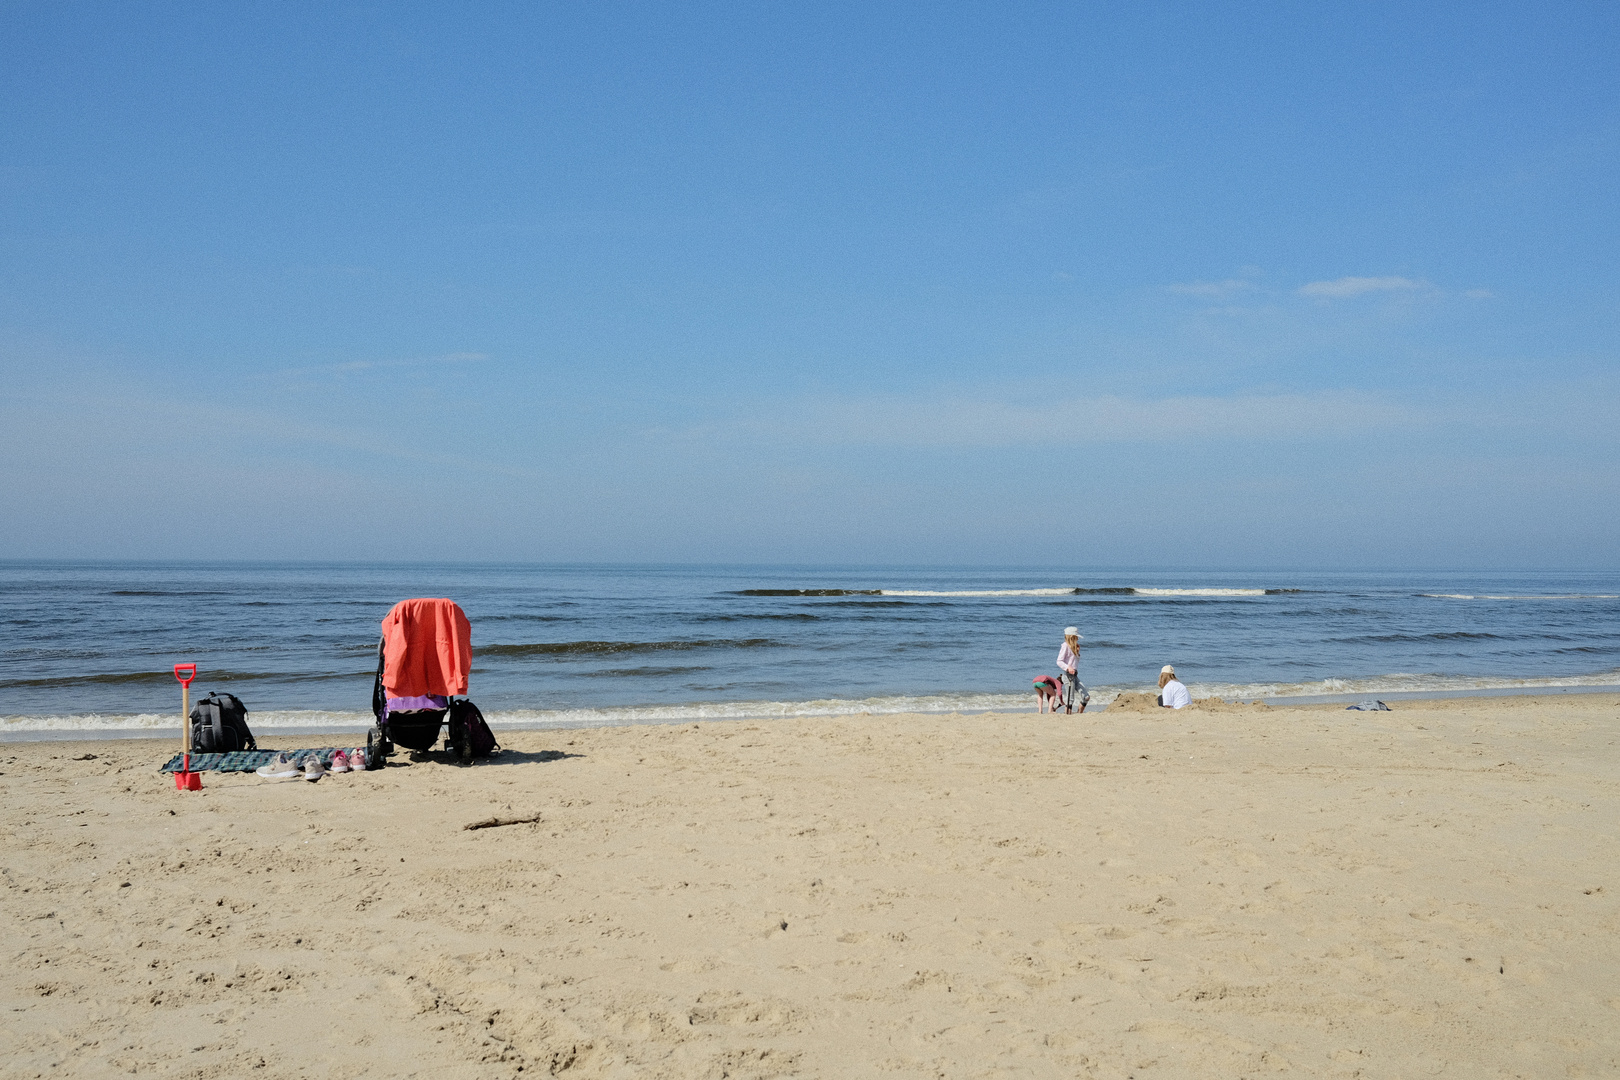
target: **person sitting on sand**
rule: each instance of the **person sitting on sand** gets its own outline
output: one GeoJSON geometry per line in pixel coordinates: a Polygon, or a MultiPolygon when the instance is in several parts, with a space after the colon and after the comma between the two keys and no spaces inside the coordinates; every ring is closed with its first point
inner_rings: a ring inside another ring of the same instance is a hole
{"type": "Polygon", "coordinates": [[[1190,694],[1186,686],[1177,679],[1173,666],[1165,665],[1161,670],[1159,681],[1160,693],[1158,697],[1158,706],[1176,709],[1183,708],[1190,704],[1190,694]]]}
{"type": "Polygon", "coordinates": [[[1057,666],[1061,669],[1065,692],[1064,696],[1068,713],[1074,713],[1077,698],[1080,705],[1079,712],[1084,713],[1089,700],[1089,693],[1083,683],[1079,682],[1077,675],[1081,636],[1075,626],[1069,626],[1064,629],[1065,639],[1057,657],[1057,666]]]}

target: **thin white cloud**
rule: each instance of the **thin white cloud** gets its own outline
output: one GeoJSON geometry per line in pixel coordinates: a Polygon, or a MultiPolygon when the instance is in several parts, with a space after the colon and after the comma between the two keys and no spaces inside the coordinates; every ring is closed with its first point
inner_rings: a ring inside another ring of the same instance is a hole
{"type": "Polygon", "coordinates": [[[1227,279],[1219,282],[1197,282],[1171,285],[1167,287],[1167,291],[1177,294],[1204,297],[1227,297],[1253,288],[1252,282],[1240,279],[1227,279]]]}
{"type": "Polygon", "coordinates": [[[821,402],[780,410],[772,421],[749,420],[690,429],[679,434],[702,441],[731,437],[764,442],[789,441],[826,445],[900,445],[942,447],[973,447],[1115,443],[1162,443],[1205,439],[1262,441],[1340,438],[1378,430],[1427,426],[1435,414],[1359,390],[1333,390],[1310,393],[1164,397],[1135,399],[1113,396],[1052,398],[1046,401],[973,399],[867,399],[821,402]]]}
{"type": "Polygon", "coordinates": [[[1373,292],[1412,290],[1423,288],[1424,282],[1397,276],[1379,277],[1363,277],[1348,276],[1330,281],[1317,281],[1302,286],[1296,291],[1303,296],[1331,299],[1349,298],[1373,292]]]}
{"type": "MultiPolygon", "coordinates": [[[[527,480],[544,479],[545,471],[456,453],[456,443],[426,443],[390,431],[333,424],[307,418],[298,411],[244,405],[231,400],[178,402],[146,396],[145,391],[133,388],[115,398],[87,389],[71,396],[77,409],[94,419],[95,440],[81,439],[74,449],[81,459],[110,461],[119,458],[172,458],[190,462],[240,460],[266,454],[282,457],[320,449],[336,451],[359,466],[376,458],[527,480]],[[185,418],[198,415],[228,416],[235,436],[232,453],[220,456],[195,436],[196,426],[187,423],[185,418]]],[[[42,440],[31,440],[39,446],[50,445],[42,440]]],[[[15,400],[6,406],[19,407],[15,400]]]]}

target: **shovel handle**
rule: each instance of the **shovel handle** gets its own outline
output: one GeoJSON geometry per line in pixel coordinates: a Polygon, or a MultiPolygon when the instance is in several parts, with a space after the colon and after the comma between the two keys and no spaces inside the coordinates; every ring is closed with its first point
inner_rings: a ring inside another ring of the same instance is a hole
{"type": "Polygon", "coordinates": [[[196,663],[187,663],[174,665],[174,675],[187,690],[196,676],[196,663]]]}

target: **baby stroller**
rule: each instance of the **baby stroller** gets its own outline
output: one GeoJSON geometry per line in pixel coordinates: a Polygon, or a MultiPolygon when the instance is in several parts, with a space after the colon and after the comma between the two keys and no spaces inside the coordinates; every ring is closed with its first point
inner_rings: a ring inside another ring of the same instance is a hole
{"type": "Polygon", "coordinates": [[[470,624],[461,607],[447,599],[412,599],[395,604],[383,621],[372,706],[376,722],[366,738],[369,767],[378,769],[397,744],[423,753],[433,748],[443,727],[448,727],[446,746],[453,760],[469,763],[476,749],[488,751],[474,745],[472,717],[477,716],[477,727],[488,731],[472,702],[456,700],[455,695],[466,694],[471,663],[470,624]]]}

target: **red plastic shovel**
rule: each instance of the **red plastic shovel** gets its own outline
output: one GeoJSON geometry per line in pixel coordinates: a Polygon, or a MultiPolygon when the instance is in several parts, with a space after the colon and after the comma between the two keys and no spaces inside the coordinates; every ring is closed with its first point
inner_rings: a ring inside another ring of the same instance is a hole
{"type": "Polygon", "coordinates": [[[196,663],[174,665],[174,676],[181,682],[183,690],[182,699],[183,760],[182,771],[175,773],[175,783],[177,790],[201,791],[201,774],[190,771],[189,762],[191,747],[191,725],[189,715],[189,686],[196,676],[196,663]]]}

